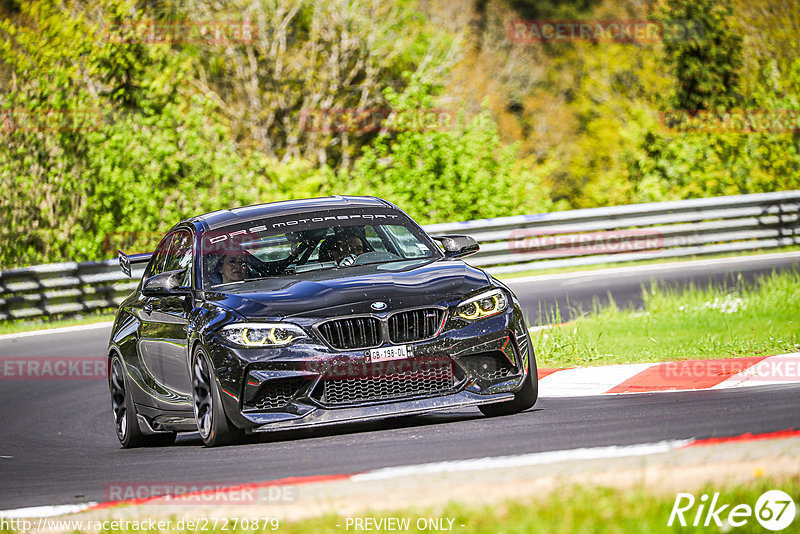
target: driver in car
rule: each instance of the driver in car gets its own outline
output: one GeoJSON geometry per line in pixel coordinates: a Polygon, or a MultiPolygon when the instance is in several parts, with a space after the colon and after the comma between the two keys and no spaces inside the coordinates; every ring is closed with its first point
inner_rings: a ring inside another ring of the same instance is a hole
{"type": "Polygon", "coordinates": [[[331,250],[331,254],[334,261],[339,265],[349,265],[353,263],[359,255],[364,254],[364,245],[360,237],[353,235],[346,235],[337,240],[334,244],[331,250]]]}
{"type": "Polygon", "coordinates": [[[241,281],[245,279],[249,272],[249,268],[247,260],[241,252],[229,251],[215,266],[211,273],[212,284],[224,284],[241,281]]]}
{"type": "Polygon", "coordinates": [[[224,284],[225,283],[237,282],[244,280],[248,273],[248,264],[245,258],[239,254],[228,254],[224,259],[220,268],[220,273],[224,284]]]}

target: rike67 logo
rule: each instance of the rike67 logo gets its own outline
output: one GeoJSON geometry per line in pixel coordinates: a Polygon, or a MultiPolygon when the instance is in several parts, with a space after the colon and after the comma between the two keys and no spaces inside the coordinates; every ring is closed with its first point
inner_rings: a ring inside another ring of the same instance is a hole
{"type": "Polygon", "coordinates": [[[710,496],[704,493],[698,500],[692,493],[678,493],[667,523],[670,527],[676,524],[683,526],[706,527],[714,525],[729,530],[733,527],[741,527],[748,524],[753,518],[764,528],[773,531],[780,531],[785,529],[793,523],[796,513],[796,505],[791,496],[780,490],[770,490],[761,495],[753,506],[746,504],[737,504],[723,503],[718,492],[710,496]]]}

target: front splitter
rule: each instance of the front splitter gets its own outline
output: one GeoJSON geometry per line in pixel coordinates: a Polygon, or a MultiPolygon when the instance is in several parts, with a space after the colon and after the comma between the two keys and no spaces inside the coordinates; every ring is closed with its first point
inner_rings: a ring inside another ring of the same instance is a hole
{"type": "MultiPolygon", "coordinates": [[[[481,395],[466,391],[461,391],[447,396],[418,399],[366,406],[327,409],[319,408],[314,408],[305,415],[286,420],[270,422],[251,429],[252,432],[265,432],[331,425],[387,418],[399,416],[418,415],[455,408],[472,407],[514,400],[514,393],[501,393],[490,395],[481,395]]],[[[250,415],[251,420],[255,420],[257,416],[250,415]]]]}

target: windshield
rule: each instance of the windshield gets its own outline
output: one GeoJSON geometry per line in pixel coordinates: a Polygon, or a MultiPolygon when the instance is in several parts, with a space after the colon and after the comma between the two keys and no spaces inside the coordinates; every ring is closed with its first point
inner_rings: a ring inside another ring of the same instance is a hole
{"type": "Polygon", "coordinates": [[[438,249],[430,244],[425,235],[402,214],[392,213],[354,213],[350,211],[345,214],[330,213],[311,218],[287,220],[264,219],[217,229],[206,233],[202,238],[201,249],[204,289],[266,278],[291,277],[306,272],[328,269],[347,269],[358,265],[379,264],[440,257],[438,249]]]}

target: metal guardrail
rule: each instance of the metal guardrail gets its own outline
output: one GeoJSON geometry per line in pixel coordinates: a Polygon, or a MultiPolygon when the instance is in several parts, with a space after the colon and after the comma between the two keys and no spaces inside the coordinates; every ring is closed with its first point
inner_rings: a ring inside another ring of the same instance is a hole
{"type": "MultiPolygon", "coordinates": [[[[518,272],[570,266],[580,266],[774,248],[800,243],[800,191],[778,192],[598,208],[429,225],[424,228],[432,235],[463,234],[472,236],[481,244],[481,250],[466,261],[493,274],[518,272]]],[[[136,286],[145,268],[141,264],[133,269],[133,277],[129,278],[122,273],[116,259],[101,262],[63,263],[12,269],[0,272],[0,320],[58,314],[78,313],[117,306],[136,286]]]]}
{"type": "Polygon", "coordinates": [[[584,266],[608,263],[679,257],[774,248],[800,243],[800,191],[779,192],[719,197],[588,209],[430,225],[425,228],[432,235],[455,234],[469,234],[481,244],[481,251],[468,259],[469,263],[495,274],[537,270],[569,266],[584,266]]]}
{"type": "Polygon", "coordinates": [[[118,259],[99,262],[72,262],[40,265],[7,270],[0,272],[0,320],[26,318],[59,314],[74,314],[115,307],[136,288],[144,271],[144,266],[134,269],[130,279],[120,269],[118,259]]]}

